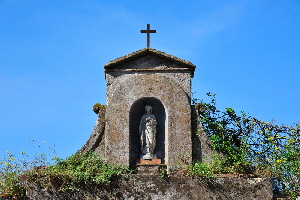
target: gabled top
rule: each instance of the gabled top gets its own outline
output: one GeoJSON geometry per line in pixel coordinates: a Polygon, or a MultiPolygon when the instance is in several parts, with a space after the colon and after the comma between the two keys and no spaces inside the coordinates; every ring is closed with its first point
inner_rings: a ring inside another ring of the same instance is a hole
{"type": "Polygon", "coordinates": [[[132,60],[149,54],[158,56],[170,61],[178,64],[188,68],[194,71],[196,66],[190,62],[174,56],[157,50],[152,48],[145,48],[140,50],[116,59],[111,61],[103,67],[105,68],[103,69],[111,69],[118,65],[125,63],[132,60]]]}

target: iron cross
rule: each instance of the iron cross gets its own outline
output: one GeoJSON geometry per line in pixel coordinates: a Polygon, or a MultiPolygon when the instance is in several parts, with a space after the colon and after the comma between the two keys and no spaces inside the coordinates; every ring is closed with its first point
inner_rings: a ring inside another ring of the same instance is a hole
{"type": "Polygon", "coordinates": [[[142,30],[139,32],[143,33],[147,33],[147,48],[150,48],[150,33],[156,33],[156,30],[150,30],[150,24],[147,24],[147,30],[142,30]]]}

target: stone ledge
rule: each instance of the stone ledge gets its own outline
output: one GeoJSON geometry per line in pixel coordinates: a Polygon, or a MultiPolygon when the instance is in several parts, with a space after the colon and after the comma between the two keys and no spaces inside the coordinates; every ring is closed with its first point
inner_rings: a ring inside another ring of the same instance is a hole
{"type": "Polygon", "coordinates": [[[221,178],[195,178],[189,177],[169,176],[162,178],[156,175],[130,175],[126,178],[120,179],[114,179],[110,185],[80,185],[80,189],[77,191],[56,191],[54,186],[41,184],[41,181],[33,184],[27,189],[27,193],[28,199],[52,199],[59,200],[72,199],[76,200],[83,199],[126,199],[130,200],[139,199],[153,199],[180,200],[207,199],[230,200],[234,199],[243,200],[255,199],[272,200],[273,198],[272,185],[272,178],[241,178],[237,177],[221,178]]]}

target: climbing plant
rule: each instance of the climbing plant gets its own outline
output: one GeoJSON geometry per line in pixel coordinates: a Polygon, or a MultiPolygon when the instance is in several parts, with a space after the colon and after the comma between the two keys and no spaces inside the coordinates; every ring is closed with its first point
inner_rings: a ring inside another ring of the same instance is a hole
{"type": "Polygon", "coordinates": [[[239,115],[231,108],[225,108],[225,111],[217,110],[215,94],[207,93],[211,100],[211,103],[200,103],[195,106],[198,108],[200,118],[204,128],[214,148],[223,159],[222,164],[224,170],[228,172],[245,173],[255,173],[260,176],[269,176],[273,177],[276,183],[274,189],[291,197],[299,196],[300,186],[300,122],[293,127],[275,125],[272,123],[259,120],[243,112],[239,115]]]}

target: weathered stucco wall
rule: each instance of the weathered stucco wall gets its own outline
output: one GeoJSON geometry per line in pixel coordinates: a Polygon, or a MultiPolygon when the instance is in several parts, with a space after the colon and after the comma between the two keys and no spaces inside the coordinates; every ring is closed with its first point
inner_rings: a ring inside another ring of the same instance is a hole
{"type": "Polygon", "coordinates": [[[212,145],[203,128],[202,124],[200,120],[199,108],[199,104],[195,105],[191,105],[192,114],[192,157],[194,162],[209,162],[211,159],[211,154],[216,153],[213,149],[212,145]]]}
{"type": "MultiPolygon", "coordinates": [[[[179,160],[179,155],[187,154],[191,152],[192,147],[191,140],[191,115],[190,98],[178,83],[172,79],[155,73],[147,73],[143,74],[132,74],[130,78],[122,81],[119,85],[115,87],[107,103],[106,121],[105,140],[106,150],[105,154],[108,161],[113,162],[127,164],[130,162],[129,157],[130,142],[129,138],[130,134],[129,125],[130,123],[129,116],[132,105],[137,101],[144,98],[154,98],[161,102],[165,110],[166,115],[165,128],[165,162],[168,164],[169,170],[175,169],[176,164],[179,160]]],[[[189,164],[191,161],[191,155],[186,155],[185,160],[189,164]]]]}
{"type": "Polygon", "coordinates": [[[27,189],[27,193],[28,199],[35,199],[44,200],[48,199],[63,200],[70,199],[74,200],[89,199],[113,199],[142,200],[146,199],[157,200],[196,200],[200,199],[211,200],[256,200],[273,200],[272,183],[272,178],[202,178],[180,177],[173,176],[166,178],[161,178],[155,175],[131,175],[127,178],[129,179],[113,180],[110,186],[92,185],[80,185],[81,189],[76,191],[57,191],[55,184],[49,184],[45,185],[40,182],[37,182],[27,189]]]}
{"type": "Polygon", "coordinates": [[[178,163],[187,164],[191,163],[192,159],[192,140],[191,107],[190,103],[191,89],[191,78],[194,72],[195,66],[189,62],[150,48],[147,48],[114,60],[105,65],[105,76],[107,85],[106,92],[106,120],[104,137],[105,143],[105,158],[108,162],[125,164],[131,166],[135,166],[140,156],[140,144],[138,128],[138,124],[144,112],[144,107],[148,105],[152,106],[153,113],[157,119],[156,147],[154,152],[161,161],[168,166],[168,172],[175,170],[178,163]]]}
{"type": "Polygon", "coordinates": [[[189,70],[183,71],[176,71],[176,69],[180,69],[183,67],[178,64],[168,60],[152,55],[148,55],[141,57],[137,58],[129,62],[124,63],[114,68],[119,69],[112,72],[107,72],[105,76],[107,85],[107,100],[109,100],[112,93],[115,87],[128,78],[132,75],[138,73],[134,71],[126,71],[132,69],[137,69],[141,70],[142,69],[146,70],[149,69],[158,71],[154,72],[141,72],[144,73],[158,73],[169,78],[171,78],[178,83],[185,92],[190,96],[191,87],[190,83],[190,79],[192,75],[189,70]],[[173,71],[168,71],[173,69],[173,71]]]}
{"type": "Polygon", "coordinates": [[[96,154],[102,158],[106,157],[105,156],[104,154],[105,150],[104,136],[105,130],[105,122],[106,106],[103,106],[103,109],[100,109],[97,117],[96,124],[88,140],[87,141],[78,152],[79,153],[85,153],[89,151],[95,152],[96,154]]]}

